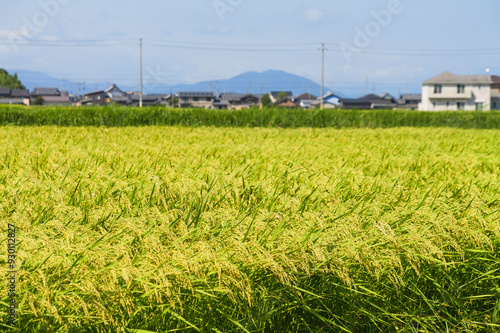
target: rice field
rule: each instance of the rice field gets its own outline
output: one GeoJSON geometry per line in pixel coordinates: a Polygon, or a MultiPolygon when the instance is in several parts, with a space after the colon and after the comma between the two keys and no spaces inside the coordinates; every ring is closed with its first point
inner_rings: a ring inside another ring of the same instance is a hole
{"type": "Polygon", "coordinates": [[[257,108],[238,110],[173,109],[158,106],[139,108],[123,106],[89,107],[56,107],[52,106],[30,107],[11,105],[0,105],[0,126],[97,126],[116,127],[139,126],[170,126],[201,127],[208,126],[236,128],[246,127],[251,128],[259,127],[264,128],[384,128],[405,127],[442,127],[472,129],[500,129],[500,111],[480,111],[474,112],[466,111],[426,112],[403,110],[347,110],[337,109],[315,110],[287,109],[272,107],[261,109],[257,108]]]}
{"type": "Polygon", "coordinates": [[[0,281],[0,326],[4,331],[29,332],[384,332],[497,332],[500,328],[500,132],[496,130],[437,128],[349,129],[310,129],[191,127],[6,127],[0,127],[0,219],[3,229],[0,274],[7,276],[7,224],[17,226],[18,302],[19,318],[16,329],[8,325],[7,279],[0,281]]]}

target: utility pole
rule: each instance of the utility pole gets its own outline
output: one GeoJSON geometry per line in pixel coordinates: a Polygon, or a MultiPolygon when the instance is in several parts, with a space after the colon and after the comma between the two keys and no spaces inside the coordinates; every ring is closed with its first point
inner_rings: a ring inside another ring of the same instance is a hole
{"type": "Polygon", "coordinates": [[[325,51],[325,47],[323,42],[322,44],[322,49],[321,47],[322,55],[322,68],[321,87],[321,110],[325,109],[324,108],[324,70],[324,65],[325,51]]]}
{"type": "Polygon", "coordinates": [[[143,46],[142,42],[142,38],[140,38],[140,90],[139,103],[139,107],[142,108],[143,106],[143,67],[142,69],[143,63],[143,59],[142,50],[143,46]]]}
{"type": "Polygon", "coordinates": [[[170,101],[170,105],[173,106],[173,99],[171,87],[169,89],[170,101]]]}

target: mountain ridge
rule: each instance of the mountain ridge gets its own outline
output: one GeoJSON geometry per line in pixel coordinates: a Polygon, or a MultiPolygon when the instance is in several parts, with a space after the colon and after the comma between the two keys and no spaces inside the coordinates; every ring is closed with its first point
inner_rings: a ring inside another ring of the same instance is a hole
{"type": "MultiPolygon", "coordinates": [[[[169,86],[163,83],[152,80],[145,80],[143,84],[143,90],[145,94],[152,94],[163,93],[168,94],[171,90],[174,94],[180,91],[216,91],[218,86],[218,93],[251,93],[255,94],[266,93],[273,91],[291,91],[294,96],[310,92],[312,95],[319,96],[321,92],[321,86],[313,81],[304,77],[294,74],[279,70],[267,70],[262,72],[250,71],[242,73],[228,79],[224,79],[198,82],[192,84],[182,83],[169,86]]],[[[27,89],[31,91],[36,87],[56,87],[62,90],[63,80],[42,72],[29,70],[17,69],[8,70],[11,74],[16,73],[27,89]]],[[[78,82],[69,80],[64,80],[64,90],[68,90],[74,94],[83,94],[83,88],[86,93],[92,91],[105,89],[109,86],[107,82],[97,82],[87,83],[84,89],[82,82],[78,82]]],[[[116,83],[119,88],[125,91],[139,91],[139,85],[129,85],[109,81],[112,83],[116,83]]],[[[341,97],[345,97],[345,95],[339,92],[334,92],[341,97]]],[[[324,92],[332,91],[327,87],[324,87],[324,92]]]]}

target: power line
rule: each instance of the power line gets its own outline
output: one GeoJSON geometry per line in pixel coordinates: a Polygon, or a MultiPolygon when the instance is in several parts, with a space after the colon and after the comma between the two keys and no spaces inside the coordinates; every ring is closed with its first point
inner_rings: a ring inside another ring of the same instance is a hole
{"type": "MultiPolygon", "coordinates": [[[[321,43],[279,43],[267,44],[263,43],[249,44],[196,42],[178,41],[154,39],[144,39],[144,43],[149,46],[167,48],[193,50],[220,51],[251,52],[302,52],[313,51],[313,46],[321,43]]],[[[416,56],[465,56],[496,55],[500,54],[500,48],[455,49],[415,49],[366,47],[368,48],[358,48],[356,53],[367,55],[387,55],[416,56]]],[[[135,45],[133,38],[121,38],[101,40],[96,39],[80,40],[33,40],[29,39],[23,40],[20,34],[20,39],[18,42],[11,39],[0,39],[0,43],[7,46],[42,47],[73,47],[126,46],[135,45]]],[[[342,44],[336,43],[325,43],[325,45],[330,47],[329,52],[343,53],[342,44]]]]}

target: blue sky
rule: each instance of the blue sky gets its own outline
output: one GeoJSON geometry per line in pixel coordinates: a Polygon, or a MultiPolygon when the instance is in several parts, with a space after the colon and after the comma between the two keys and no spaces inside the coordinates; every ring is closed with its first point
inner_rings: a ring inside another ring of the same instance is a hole
{"type": "Polygon", "coordinates": [[[358,0],[344,1],[322,0],[295,1],[275,0],[200,0],[194,1],[144,0],[140,2],[109,0],[62,0],[12,1],[0,0],[0,67],[41,71],[57,78],[90,82],[109,81],[124,84],[133,84],[139,79],[139,37],[144,38],[144,65],[146,77],[170,85],[228,78],[247,71],[282,70],[321,82],[321,55],[318,49],[323,41],[327,44],[325,67],[325,84],[346,94],[355,96],[368,92],[383,93],[418,92],[421,82],[446,70],[461,74],[483,74],[488,67],[493,74],[500,74],[500,2],[496,0],[467,1],[459,0],[358,0]]]}

